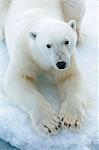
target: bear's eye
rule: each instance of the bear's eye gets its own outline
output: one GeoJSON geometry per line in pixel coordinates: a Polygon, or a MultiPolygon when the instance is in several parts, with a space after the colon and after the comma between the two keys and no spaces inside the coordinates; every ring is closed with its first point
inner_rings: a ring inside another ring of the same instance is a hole
{"type": "Polygon", "coordinates": [[[51,48],[51,45],[49,44],[47,44],[47,48],[51,48]]]}
{"type": "Polygon", "coordinates": [[[67,45],[69,44],[69,41],[65,41],[64,44],[67,45]]]}

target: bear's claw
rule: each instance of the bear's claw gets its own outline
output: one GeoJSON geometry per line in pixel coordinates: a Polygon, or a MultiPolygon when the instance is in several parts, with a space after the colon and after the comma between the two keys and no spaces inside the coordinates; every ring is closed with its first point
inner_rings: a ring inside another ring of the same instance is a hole
{"type": "Polygon", "coordinates": [[[53,119],[49,120],[45,122],[45,121],[42,123],[43,127],[44,131],[45,129],[46,134],[50,134],[48,133],[52,134],[56,134],[61,128],[62,126],[62,122],[63,118],[62,120],[63,116],[61,115],[55,115],[57,116],[53,119]],[[55,120],[55,118],[56,118],[56,119],[55,120]]]}
{"type": "Polygon", "coordinates": [[[68,121],[69,120],[64,120],[63,126],[65,127],[72,128],[79,128],[82,121],[79,119],[75,120],[74,122],[74,120],[68,121]]]}

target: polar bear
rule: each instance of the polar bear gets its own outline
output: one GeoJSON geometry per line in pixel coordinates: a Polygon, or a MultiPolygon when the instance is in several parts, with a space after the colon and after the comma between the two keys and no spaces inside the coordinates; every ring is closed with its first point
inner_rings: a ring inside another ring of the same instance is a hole
{"type": "MultiPolygon", "coordinates": [[[[86,115],[87,102],[87,98],[84,84],[82,75],[77,62],[76,51],[77,34],[76,33],[76,21],[72,20],[68,22],[64,22],[64,17],[59,0],[25,0],[19,1],[15,0],[11,0],[8,9],[3,14],[3,22],[4,26],[5,36],[7,47],[9,52],[10,60],[5,78],[4,85],[4,91],[11,101],[27,112],[31,119],[33,127],[38,132],[46,134],[53,134],[58,132],[60,127],[65,127],[76,128],[80,126],[84,120],[86,115]],[[61,96],[61,104],[60,111],[56,112],[51,106],[43,95],[39,91],[36,82],[37,84],[38,77],[42,72],[51,76],[55,82],[58,88],[59,92],[61,96]]],[[[4,4],[5,0],[3,0],[4,4]]]]}

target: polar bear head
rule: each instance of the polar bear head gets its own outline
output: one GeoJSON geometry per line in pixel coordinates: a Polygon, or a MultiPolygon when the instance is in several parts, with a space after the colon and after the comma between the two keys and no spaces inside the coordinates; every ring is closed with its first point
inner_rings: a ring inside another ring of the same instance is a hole
{"type": "Polygon", "coordinates": [[[40,27],[34,30],[35,29],[31,29],[31,30],[29,33],[31,41],[30,43],[31,47],[31,54],[33,57],[33,58],[37,65],[39,65],[42,69],[47,70],[51,69],[52,68],[60,70],[65,70],[69,68],[70,67],[71,57],[75,48],[77,40],[76,27],[76,22],[73,20],[69,21],[68,23],[61,21],[60,21],[53,19],[45,19],[42,23],[41,21],[40,27]]]}

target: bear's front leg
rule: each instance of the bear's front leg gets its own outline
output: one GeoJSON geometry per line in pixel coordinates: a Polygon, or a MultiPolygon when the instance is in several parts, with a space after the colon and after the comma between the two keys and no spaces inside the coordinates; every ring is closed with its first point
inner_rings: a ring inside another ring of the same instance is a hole
{"type": "Polygon", "coordinates": [[[25,110],[29,115],[30,119],[31,119],[33,128],[39,132],[49,134],[53,134],[58,132],[61,126],[61,120],[62,120],[61,116],[57,115],[57,114],[52,108],[45,98],[44,97],[39,91],[36,86],[35,81],[34,79],[28,76],[23,76],[18,73],[16,73],[16,70],[19,70],[15,67],[15,65],[13,69],[10,65],[9,67],[5,78],[4,86],[4,90],[5,92],[9,97],[9,98],[13,103],[17,105],[21,108],[25,110]],[[14,71],[15,68],[15,73],[14,71]]]}
{"type": "Polygon", "coordinates": [[[74,77],[71,77],[67,79],[61,83],[59,85],[60,90],[62,97],[63,101],[60,111],[60,113],[64,114],[64,119],[63,124],[65,127],[74,128],[80,127],[80,126],[84,120],[86,115],[87,101],[87,97],[85,89],[85,87],[82,82],[83,82],[83,79],[78,76],[74,77]]]}

